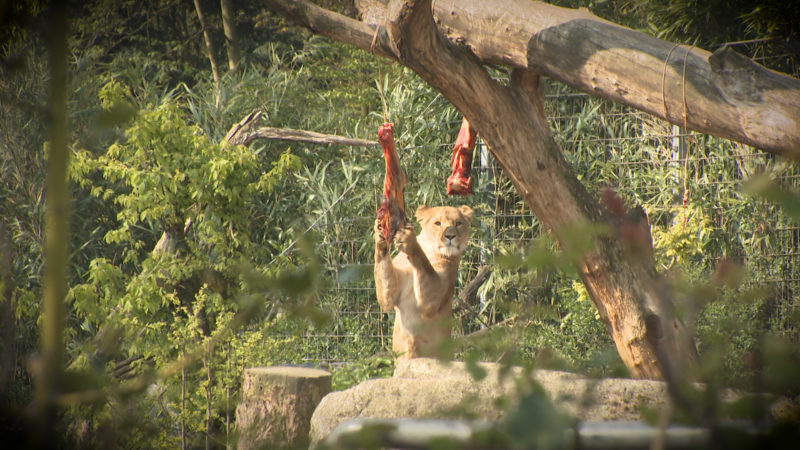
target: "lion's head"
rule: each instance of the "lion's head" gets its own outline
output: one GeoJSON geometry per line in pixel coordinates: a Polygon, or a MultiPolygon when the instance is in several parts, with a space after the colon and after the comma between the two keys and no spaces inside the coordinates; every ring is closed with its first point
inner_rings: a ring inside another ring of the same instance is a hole
{"type": "Polygon", "coordinates": [[[422,246],[435,251],[440,257],[451,258],[460,256],[466,248],[469,236],[469,228],[473,215],[472,209],[467,206],[454,207],[444,206],[434,207],[420,206],[416,212],[416,217],[422,228],[419,239],[422,246]]]}

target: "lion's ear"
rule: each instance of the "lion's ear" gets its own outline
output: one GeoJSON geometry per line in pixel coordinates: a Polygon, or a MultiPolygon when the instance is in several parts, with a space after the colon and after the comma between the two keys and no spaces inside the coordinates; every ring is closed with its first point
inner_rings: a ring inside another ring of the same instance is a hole
{"type": "Polygon", "coordinates": [[[423,205],[418,207],[415,215],[418,221],[421,223],[425,222],[430,216],[433,208],[429,207],[423,205]]]}
{"type": "Polygon", "coordinates": [[[466,205],[463,205],[459,207],[459,209],[461,213],[470,223],[473,217],[473,211],[470,207],[466,205]]]}

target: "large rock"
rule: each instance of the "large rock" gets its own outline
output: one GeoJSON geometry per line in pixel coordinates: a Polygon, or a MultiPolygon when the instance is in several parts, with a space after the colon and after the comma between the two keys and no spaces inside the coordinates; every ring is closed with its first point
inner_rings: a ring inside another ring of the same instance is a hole
{"type": "Polygon", "coordinates": [[[239,433],[238,449],[279,448],[297,448],[307,446],[310,421],[310,417],[320,401],[331,390],[331,375],[327,371],[309,368],[280,366],[272,367],[246,369],[243,376],[242,399],[236,410],[236,422],[239,433]]]}
{"type": "Polygon", "coordinates": [[[479,363],[486,375],[481,381],[475,381],[466,369],[465,364],[458,362],[445,363],[432,359],[419,358],[411,360],[399,361],[393,378],[369,380],[344,391],[332,392],[323,398],[312,417],[310,435],[312,442],[319,442],[341,423],[349,419],[365,417],[376,418],[476,418],[497,421],[532,384],[526,380],[535,380],[544,390],[552,401],[567,413],[580,420],[602,421],[607,420],[638,420],[644,408],[660,408],[665,403],[666,389],[664,383],[649,380],[607,379],[595,380],[564,372],[544,370],[535,370],[527,376],[520,367],[504,368],[494,363],[479,363]]]}

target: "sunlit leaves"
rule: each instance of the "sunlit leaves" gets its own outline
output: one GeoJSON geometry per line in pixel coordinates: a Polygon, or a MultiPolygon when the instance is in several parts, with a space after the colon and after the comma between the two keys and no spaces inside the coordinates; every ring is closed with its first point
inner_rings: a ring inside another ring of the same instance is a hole
{"type": "Polygon", "coordinates": [[[393,357],[386,355],[366,357],[348,364],[334,371],[332,375],[332,391],[343,390],[351,387],[354,385],[366,380],[379,377],[384,378],[391,376],[394,370],[395,362],[393,357]]]}
{"type": "Polygon", "coordinates": [[[788,190],[783,188],[773,181],[766,175],[763,175],[752,178],[745,187],[745,192],[754,195],[758,196],[779,205],[784,213],[798,223],[800,223],[800,193],[788,190]]]}
{"type": "MultiPolygon", "coordinates": [[[[198,126],[188,123],[179,98],[166,97],[160,104],[146,106],[124,121],[124,132],[100,154],[77,150],[72,178],[111,207],[106,213],[117,219],[105,234],[105,241],[122,249],[114,261],[99,257],[92,261],[82,283],[70,289],[70,300],[82,328],[89,333],[102,333],[110,329],[119,330],[118,351],[125,355],[139,355],[161,372],[190,356],[185,370],[190,391],[181,415],[194,430],[204,425],[198,412],[205,409],[204,392],[211,392],[215,415],[224,409],[220,402],[226,390],[238,385],[241,365],[226,366],[218,355],[224,342],[229,353],[242,362],[283,350],[275,345],[292,341],[242,327],[250,320],[277,315],[282,308],[307,317],[317,313],[308,294],[317,283],[319,269],[313,263],[313,252],[306,252],[310,263],[286,272],[280,267],[262,277],[262,290],[236,281],[254,263],[259,250],[250,239],[255,225],[250,212],[301,166],[300,159],[287,149],[276,157],[265,171],[263,158],[249,148],[211,140],[198,126]],[[207,380],[209,373],[224,373],[224,382],[207,380]],[[264,347],[248,354],[243,345],[264,347]],[[192,363],[202,356],[202,364],[192,363]]],[[[101,106],[111,114],[129,102],[129,91],[113,80],[101,92],[101,106]]],[[[160,387],[164,412],[180,410],[181,384],[164,379],[160,387]]],[[[76,360],[87,360],[88,347],[76,351],[76,360]]],[[[289,320],[279,326],[290,329],[289,320]]]]}
{"type": "Polygon", "coordinates": [[[673,211],[673,216],[670,226],[665,230],[656,227],[652,230],[656,261],[664,269],[669,269],[678,263],[683,269],[704,256],[705,246],[709,244],[713,234],[713,225],[701,209],[694,207],[685,208],[675,207],[673,211]]]}

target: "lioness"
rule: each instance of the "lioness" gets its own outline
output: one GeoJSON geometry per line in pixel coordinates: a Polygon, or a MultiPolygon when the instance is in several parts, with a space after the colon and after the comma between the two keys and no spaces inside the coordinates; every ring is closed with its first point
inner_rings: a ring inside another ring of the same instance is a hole
{"type": "Polygon", "coordinates": [[[467,245],[473,210],[467,206],[455,207],[432,207],[420,206],[415,214],[422,227],[421,233],[415,237],[413,224],[398,230],[394,238],[394,244],[399,251],[394,260],[390,259],[390,243],[383,237],[378,220],[375,224],[375,258],[374,273],[378,300],[383,312],[389,312],[394,308],[396,312],[393,336],[393,349],[402,360],[425,356],[439,356],[440,344],[450,336],[450,325],[447,320],[451,314],[455,280],[460,258],[467,245]]]}

